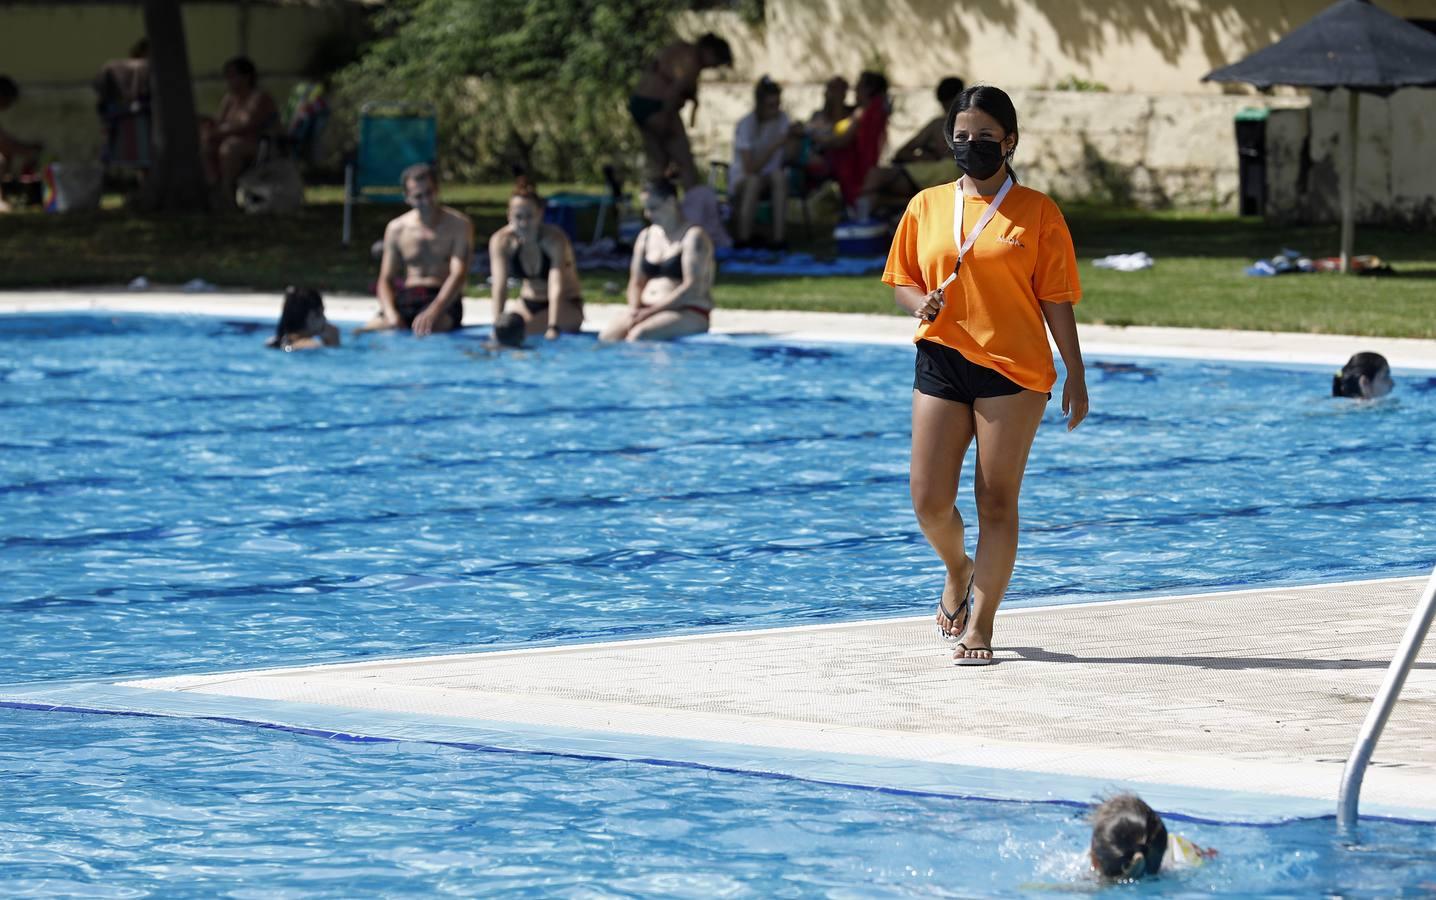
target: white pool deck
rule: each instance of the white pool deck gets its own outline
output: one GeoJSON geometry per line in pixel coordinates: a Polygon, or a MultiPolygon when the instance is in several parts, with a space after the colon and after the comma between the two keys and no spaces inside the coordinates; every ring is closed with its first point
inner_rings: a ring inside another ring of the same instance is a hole
{"type": "MultiPolygon", "coordinates": [[[[1231,820],[1256,820],[1331,813],[1346,756],[1425,583],[1424,576],[1005,610],[998,617],[995,666],[957,669],[929,614],[900,619],[265,670],[85,684],[0,686],[0,702],[32,708],[138,712],[273,725],[331,736],[426,740],[543,753],[704,767],[916,792],[1026,800],[1088,801],[1113,788],[1136,788],[1166,811],[1231,820]]],[[[1203,357],[1338,365],[1355,349],[1378,349],[1399,368],[1436,366],[1436,342],[1184,330],[1083,328],[1087,354],[1203,357]]],[[[1363,791],[1363,812],[1436,821],[1436,649],[1429,640],[1375,754],[1363,791]]],[[[0,313],[95,309],[269,316],[278,311],[275,297],[241,294],[100,294],[92,291],[0,294],[0,313]]],[[[768,334],[788,340],[907,341],[911,323],[895,317],[718,311],[715,331],[768,334]]],[[[366,317],[372,300],[328,300],[334,318],[366,317]]],[[[595,307],[590,317],[602,320],[613,308],[595,307]]]]}

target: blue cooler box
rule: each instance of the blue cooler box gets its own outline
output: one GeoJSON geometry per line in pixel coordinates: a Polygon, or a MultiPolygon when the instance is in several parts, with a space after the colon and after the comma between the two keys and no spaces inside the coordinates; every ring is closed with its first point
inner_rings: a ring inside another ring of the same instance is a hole
{"type": "Polygon", "coordinates": [[[888,227],[885,223],[876,221],[864,221],[860,222],[844,222],[837,225],[833,231],[838,254],[850,256],[868,256],[885,253],[889,250],[889,236],[888,227]]]}

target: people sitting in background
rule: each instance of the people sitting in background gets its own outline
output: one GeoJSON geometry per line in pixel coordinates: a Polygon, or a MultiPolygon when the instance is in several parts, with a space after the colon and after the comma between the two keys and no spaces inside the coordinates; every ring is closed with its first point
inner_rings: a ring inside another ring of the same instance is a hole
{"type": "Polygon", "coordinates": [[[734,148],[729,173],[729,194],[736,204],[734,212],[736,247],[753,246],[752,234],[760,200],[765,196],[769,198],[772,212],[771,245],[783,249],[784,241],[788,185],[785,161],[790,145],[796,134],[781,106],[781,87],[764,75],[754,87],[754,110],[739,121],[735,129],[734,148]]]}
{"type": "Polygon", "coordinates": [[[142,38],[132,48],[127,58],[110,60],[102,66],[93,83],[97,98],[97,109],[105,136],[104,161],[111,164],[144,167],[150,164],[150,121],[151,91],[148,39],[142,38]]]}
{"type": "Polygon", "coordinates": [[[1164,866],[1170,869],[1200,865],[1217,854],[1216,850],[1203,848],[1177,835],[1169,835],[1161,818],[1151,807],[1135,795],[1121,794],[1105,801],[1094,810],[1091,819],[1093,827],[1089,853],[1092,868],[1103,878],[1130,880],[1158,874],[1164,866]]]}
{"type": "MultiPolygon", "coordinates": [[[[846,102],[850,86],[846,79],[840,76],[833,76],[825,85],[823,106],[812,114],[806,125],[806,135],[821,148],[830,142],[840,126],[844,132],[851,123],[850,118],[854,108],[846,102]]],[[[821,153],[814,157],[816,164],[822,165],[821,153]]]]}
{"type": "Polygon", "coordinates": [[[876,167],[868,173],[862,189],[863,204],[874,215],[900,214],[917,191],[954,179],[957,175],[954,169],[945,129],[947,111],[964,89],[964,82],[958,77],[946,77],[937,85],[936,93],[941,112],[893,154],[890,165],[876,167]]]}
{"type": "Polygon", "coordinates": [[[257,160],[261,139],[277,134],[280,125],[278,109],[272,97],[257,86],[257,71],[252,61],[245,57],[236,57],[224,63],[223,74],[227,88],[214,118],[202,118],[200,130],[202,155],[209,184],[220,186],[224,199],[232,200],[235,184],[241,174],[257,160]]]}
{"type": "Polygon", "coordinates": [[[1394,386],[1387,360],[1380,354],[1372,352],[1359,352],[1351,357],[1339,373],[1333,377],[1332,397],[1341,397],[1363,399],[1376,399],[1390,393],[1394,386]]]}
{"type": "Polygon", "coordinates": [[[865,220],[870,213],[862,194],[867,175],[877,164],[883,148],[890,109],[887,80],[881,73],[866,71],[860,75],[855,88],[856,108],[850,118],[850,125],[843,127],[840,121],[831,138],[817,143],[826,161],[828,171],[837,182],[850,218],[865,220]]]}
{"type": "Polygon", "coordinates": [[[275,333],[266,343],[267,347],[290,351],[340,346],[340,337],[338,329],[326,320],[322,297],[319,292],[311,288],[290,286],[286,289],[280,318],[275,333]]]}
{"type": "MultiPolygon", "coordinates": [[[[4,200],[3,186],[22,174],[26,174],[35,167],[39,155],[43,148],[42,144],[22,141],[0,128],[0,213],[11,211],[11,206],[4,200]]],[[[8,110],[18,102],[20,95],[18,85],[9,77],[0,75],[0,112],[8,110]]]]}
{"type": "Polygon", "coordinates": [[[527,334],[544,334],[551,339],[563,334],[580,332],[584,316],[580,282],[573,248],[563,229],[543,221],[543,201],[526,175],[519,175],[508,205],[508,223],[493,234],[488,245],[492,283],[493,313],[496,325],[508,311],[521,317],[527,334]],[[508,282],[512,277],[520,280],[519,297],[511,301],[508,297],[508,282]]]}
{"type": "Polygon", "coordinates": [[[601,341],[665,340],[708,331],[712,305],[712,287],[715,270],[713,245],[704,230],[684,219],[674,184],[663,179],[650,182],[640,194],[644,212],[651,223],[635,240],[627,292],[628,308],[600,332],[601,341]]]}
{"type": "Polygon", "coordinates": [[[460,328],[463,313],[462,298],[468,275],[473,242],[473,226],[466,216],[439,203],[438,177],[432,165],[420,163],[405,169],[399,180],[411,210],[392,220],[385,229],[377,291],[380,307],[378,315],[360,328],[359,332],[404,328],[419,337],[460,328]],[[395,290],[395,279],[399,269],[403,269],[402,289],[395,290]]]}

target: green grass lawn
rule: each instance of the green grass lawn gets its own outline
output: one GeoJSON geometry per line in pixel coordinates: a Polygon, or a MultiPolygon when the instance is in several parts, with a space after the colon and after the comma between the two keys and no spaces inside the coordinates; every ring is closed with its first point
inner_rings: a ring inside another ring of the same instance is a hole
{"type": "MultiPolygon", "coordinates": [[[[1086,299],[1078,306],[1079,321],[1111,324],[1227,328],[1436,338],[1436,233],[1377,228],[1358,228],[1357,252],[1379,254],[1397,270],[1389,278],[1307,274],[1255,279],[1242,273],[1248,263],[1290,246],[1312,256],[1336,255],[1337,227],[1283,227],[1223,214],[1161,213],[1071,205],[1065,209],[1078,251],[1086,299]],[[1155,268],[1134,274],[1093,269],[1090,259],[1110,253],[1144,250],[1158,259],[1155,268]]],[[[312,189],[309,205],[296,215],[278,218],[227,216],[137,216],[112,203],[96,213],[49,216],[28,209],[0,218],[0,288],[123,284],[141,273],[155,283],[182,283],[198,276],[219,285],[274,290],[298,281],[332,291],[367,292],[377,270],[368,250],[398,206],[362,205],[356,208],[354,245],[340,246],[341,195],[338,187],[312,189]]],[[[790,278],[719,275],[715,300],[722,307],[895,313],[890,292],[875,277],[790,278]]],[[[503,223],[507,185],[451,185],[444,188],[444,200],[473,216],[481,239],[503,223]]],[[[586,295],[595,300],[619,298],[624,272],[589,272],[584,275],[586,295]]],[[[816,224],[810,240],[795,226],[796,248],[821,254],[833,252],[829,225],[816,224]]],[[[572,185],[544,185],[546,192],[593,189],[572,185]]]]}

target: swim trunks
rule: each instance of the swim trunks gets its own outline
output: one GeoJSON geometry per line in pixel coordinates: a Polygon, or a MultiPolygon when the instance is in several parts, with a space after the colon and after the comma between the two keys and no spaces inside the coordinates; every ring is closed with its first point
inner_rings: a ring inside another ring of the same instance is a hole
{"type": "Polygon", "coordinates": [[[917,353],[915,363],[914,389],[927,395],[972,406],[976,399],[1004,396],[1020,393],[1024,388],[996,371],[973,363],[956,350],[930,341],[921,340],[916,343],[917,353]]]}
{"type": "MultiPolygon", "coordinates": [[[[406,328],[412,327],[413,320],[431,304],[440,292],[440,288],[433,286],[405,287],[396,294],[395,303],[401,325],[406,328]]],[[[462,300],[450,304],[447,311],[453,318],[453,328],[460,328],[462,315],[462,300]]]]}
{"type": "Polygon", "coordinates": [[[642,128],[647,120],[663,109],[663,100],[636,95],[631,95],[628,102],[628,108],[636,124],[642,128]]]}

